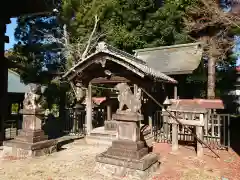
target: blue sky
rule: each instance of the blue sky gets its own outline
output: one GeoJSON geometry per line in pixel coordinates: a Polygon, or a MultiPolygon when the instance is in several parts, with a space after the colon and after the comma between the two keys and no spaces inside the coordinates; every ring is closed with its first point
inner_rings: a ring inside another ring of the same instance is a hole
{"type": "Polygon", "coordinates": [[[7,27],[6,36],[9,36],[9,43],[5,43],[5,50],[7,50],[11,48],[12,48],[15,43],[14,34],[15,29],[17,25],[16,20],[16,18],[11,18],[11,24],[8,24],[7,27]]]}
{"type": "MultiPolygon", "coordinates": [[[[7,50],[11,48],[12,48],[15,43],[14,34],[15,29],[17,25],[16,20],[16,18],[11,18],[11,24],[8,24],[7,27],[6,35],[9,36],[9,43],[6,43],[5,46],[5,50],[7,50]]],[[[240,37],[238,37],[237,36],[236,41],[238,45],[234,48],[236,52],[237,51],[240,52],[240,37]]],[[[240,55],[239,57],[236,64],[238,67],[240,64],[240,55]]]]}

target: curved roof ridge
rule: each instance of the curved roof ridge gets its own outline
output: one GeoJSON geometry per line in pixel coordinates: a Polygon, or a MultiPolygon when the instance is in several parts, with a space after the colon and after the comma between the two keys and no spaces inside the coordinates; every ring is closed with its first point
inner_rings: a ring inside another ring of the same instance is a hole
{"type": "Polygon", "coordinates": [[[134,61],[138,61],[137,62],[142,64],[146,64],[146,62],[144,60],[140,59],[135,56],[131,54],[121,50],[103,41],[102,41],[98,43],[97,48],[96,46],[97,51],[108,51],[121,55],[125,56],[134,61]]]}
{"type": "MultiPolygon", "coordinates": [[[[76,71],[77,67],[78,68],[82,65],[83,65],[88,61],[92,59],[95,56],[100,53],[103,53],[111,56],[115,56],[116,60],[115,62],[113,58],[112,61],[125,67],[137,74],[140,75],[141,73],[144,77],[144,74],[148,76],[152,76],[154,79],[161,80],[173,83],[177,83],[178,82],[174,79],[155,69],[150,67],[144,62],[140,59],[132,55],[120,50],[119,49],[108,46],[105,42],[100,42],[96,48],[96,51],[92,54],[87,57],[83,60],[79,62],[73,67],[63,75],[63,78],[69,78],[70,75],[72,77],[76,76],[72,73],[76,71]],[[124,62],[118,62],[117,59],[120,59],[124,62]],[[125,65],[123,64],[125,61],[125,65]]],[[[90,65],[88,64],[87,63],[86,67],[81,67],[84,69],[86,68],[90,65]]]]}
{"type": "Polygon", "coordinates": [[[196,42],[194,43],[188,43],[182,44],[178,44],[167,46],[162,46],[149,48],[137,49],[133,51],[137,53],[138,52],[150,51],[159,50],[168,49],[179,48],[193,46],[199,45],[200,46],[203,44],[200,42],[196,42]]]}

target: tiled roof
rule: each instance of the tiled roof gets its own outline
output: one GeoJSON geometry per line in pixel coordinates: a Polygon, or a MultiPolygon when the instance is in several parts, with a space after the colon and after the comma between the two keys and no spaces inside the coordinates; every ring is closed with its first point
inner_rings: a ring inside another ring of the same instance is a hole
{"type": "Polygon", "coordinates": [[[135,50],[135,56],[145,61],[149,67],[153,68],[163,73],[168,75],[185,74],[189,74],[193,72],[199,65],[201,60],[203,51],[200,43],[190,43],[188,44],[184,44],[169,46],[164,46],[160,47],[152,48],[139,49],[135,50]]]}
{"type": "Polygon", "coordinates": [[[109,45],[104,42],[100,42],[96,48],[96,52],[92,54],[83,60],[78,63],[62,76],[65,78],[72,74],[75,70],[83,65],[88,61],[92,60],[97,54],[101,53],[115,57],[111,60],[114,61],[114,62],[124,66],[128,69],[136,73],[137,72],[143,73],[144,75],[149,76],[157,80],[170,82],[173,83],[177,83],[177,81],[161,72],[160,71],[155,69],[148,66],[147,63],[140,59],[130,54],[113,47],[109,45]],[[121,62],[118,61],[120,58],[121,62]]]}
{"type": "Polygon", "coordinates": [[[222,100],[218,99],[180,99],[174,100],[176,99],[171,99],[172,106],[170,107],[173,107],[178,110],[189,109],[199,109],[197,110],[204,109],[224,109],[224,105],[222,100]]]}

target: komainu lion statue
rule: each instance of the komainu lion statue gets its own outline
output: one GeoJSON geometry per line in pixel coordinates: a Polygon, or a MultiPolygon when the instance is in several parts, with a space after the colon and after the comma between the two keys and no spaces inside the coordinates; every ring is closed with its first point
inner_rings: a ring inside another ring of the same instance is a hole
{"type": "Polygon", "coordinates": [[[28,92],[25,93],[25,95],[23,103],[23,108],[26,109],[34,109],[41,108],[41,106],[39,102],[39,100],[42,94],[41,86],[39,84],[35,84],[31,83],[30,85],[29,83],[29,88],[28,92]]]}
{"type": "Polygon", "coordinates": [[[119,91],[118,99],[119,103],[119,109],[116,111],[123,111],[124,105],[126,105],[128,109],[126,111],[130,112],[134,112],[134,113],[138,112],[141,113],[141,91],[139,88],[136,95],[133,94],[129,86],[125,83],[120,83],[115,86],[115,89],[119,91]]]}

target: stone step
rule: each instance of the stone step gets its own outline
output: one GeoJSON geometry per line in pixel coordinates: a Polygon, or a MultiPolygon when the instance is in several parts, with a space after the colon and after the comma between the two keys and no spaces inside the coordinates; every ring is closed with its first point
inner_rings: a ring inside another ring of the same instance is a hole
{"type": "Polygon", "coordinates": [[[99,138],[94,136],[87,136],[86,135],[85,140],[87,144],[96,145],[106,145],[110,146],[112,145],[112,141],[116,139],[103,138],[99,138]]]}
{"type": "Polygon", "coordinates": [[[85,138],[85,139],[88,145],[89,144],[99,144],[108,145],[112,145],[112,141],[117,140],[116,136],[108,135],[110,136],[99,134],[100,135],[94,134],[92,135],[91,133],[89,136],[88,134],[85,138]]]}
{"type": "MultiPolygon", "coordinates": [[[[85,138],[87,144],[97,144],[108,145],[112,145],[112,141],[117,140],[116,137],[117,136],[105,136],[107,135],[103,136],[94,134],[95,135],[89,134],[91,135],[87,135],[85,138]]],[[[153,143],[154,138],[152,137],[154,136],[147,136],[149,137],[144,137],[145,140],[148,146],[151,147],[153,143]]]]}
{"type": "Polygon", "coordinates": [[[116,134],[112,134],[100,133],[90,133],[90,136],[96,136],[101,137],[112,138],[116,138],[116,134]]]}

